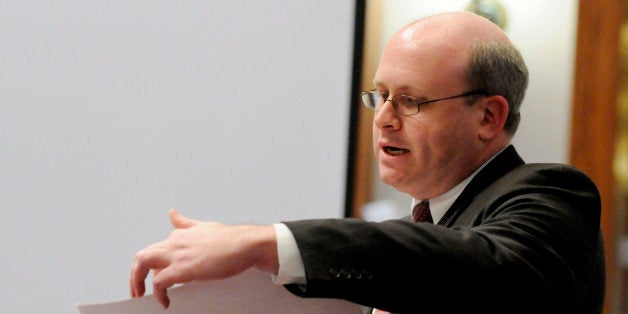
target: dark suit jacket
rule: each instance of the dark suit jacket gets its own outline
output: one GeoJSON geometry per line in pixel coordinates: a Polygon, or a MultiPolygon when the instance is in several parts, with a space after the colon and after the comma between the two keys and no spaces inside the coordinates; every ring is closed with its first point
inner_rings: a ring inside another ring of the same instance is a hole
{"type": "Polygon", "coordinates": [[[322,219],[285,222],[295,237],[305,266],[307,286],[286,285],[289,290],[300,296],[346,299],[359,304],[399,313],[602,313],[605,286],[604,253],[600,227],[600,198],[594,183],[583,173],[570,166],[559,164],[525,164],[511,145],[485,166],[469,184],[437,225],[426,223],[413,224],[408,218],[369,223],[360,219],[322,219]]]}

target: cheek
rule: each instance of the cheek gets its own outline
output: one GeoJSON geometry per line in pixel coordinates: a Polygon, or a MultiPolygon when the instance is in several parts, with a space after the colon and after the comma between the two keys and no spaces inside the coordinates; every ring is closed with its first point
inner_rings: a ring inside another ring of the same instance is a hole
{"type": "Polygon", "coordinates": [[[428,146],[435,151],[449,151],[463,142],[469,139],[473,131],[470,123],[468,117],[460,116],[462,114],[455,110],[451,110],[429,121],[423,121],[423,123],[415,125],[409,133],[414,137],[414,142],[419,144],[428,146]]]}
{"type": "Polygon", "coordinates": [[[451,119],[440,131],[439,141],[447,142],[448,150],[454,149],[455,150],[463,150],[470,145],[477,136],[477,130],[469,117],[468,116],[457,119],[451,119]]]}
{"type": "Polygon", "coordinates": [[[377,159],[378,143],[377,143],[379,136],[379,131],[377,127],[373,124],[372,131],[372,145],[373,153],[375,157],[375,159],[377,159]]]}

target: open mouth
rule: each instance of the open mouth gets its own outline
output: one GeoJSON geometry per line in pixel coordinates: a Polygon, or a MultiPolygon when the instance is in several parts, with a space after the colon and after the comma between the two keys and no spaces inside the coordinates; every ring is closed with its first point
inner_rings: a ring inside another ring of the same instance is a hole
{"type": "Polygon", "coordinates": [[[409,150],[395,147],[389,146],[387,146],[383,148],[386,153],[390,155],[395,156],[402,155],[409,152],[409,150]]]}

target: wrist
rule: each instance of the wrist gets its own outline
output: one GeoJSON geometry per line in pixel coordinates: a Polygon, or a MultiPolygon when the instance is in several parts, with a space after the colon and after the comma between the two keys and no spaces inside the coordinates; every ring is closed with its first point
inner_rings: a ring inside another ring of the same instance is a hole
{"type": "Polygon", "coordinates": [[[277,239],[274,227],[270,226],[254,226],[251,234],[254,239],[251,251],[253,255],[254,267],[273,274],[277,274],[279,269],[279,261],[277,249],[277,239]]]}

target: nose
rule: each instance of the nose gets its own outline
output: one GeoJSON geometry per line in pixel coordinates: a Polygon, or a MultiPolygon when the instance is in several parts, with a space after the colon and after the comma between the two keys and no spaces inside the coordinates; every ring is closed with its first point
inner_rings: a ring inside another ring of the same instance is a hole
{"type": "Polygon", "coordinates": [[[401,123],[399,115],[396,112],[394,106],[390,100],[386,100],[379,110],[375,111],[374,124],[377,128],[382,129],[397,129],[400,127],[401,123]]]}

